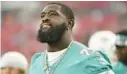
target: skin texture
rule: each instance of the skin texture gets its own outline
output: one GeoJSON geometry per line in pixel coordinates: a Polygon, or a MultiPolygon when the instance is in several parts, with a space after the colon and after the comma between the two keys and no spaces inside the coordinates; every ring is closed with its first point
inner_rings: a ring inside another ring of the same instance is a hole
{"type": "Polygon", "coordinates": [[[127,47],[117,47],[117,51],[116,51],[119,62],[120,60],[123,64],[127,65],[127,47]]]}
{"type": "Polygon", "coordinates": [[[12,68],[6,67],[1,69],[1,74],[25,74],[24,71],[21,70],[17,68],[12,68]]]}
{"type": "Polygon", "coordinates": [[[38,40],[42,43],[47,43],[47,48],[48,52],[53,52],[61,50],[68,47],[68,46],[71,42],[73,40],[72,35],[72,26],[74,25],[73,22],[74,22],[73,19],[68,19],[67,16],[64,15],[61,10],[62,10],[62,7],[60,5],[54,4],[50,4],[46,6],[43,10],[41,14],[41,18],[42,22],[41,22],[39,31],[38,32],[38,40]]]}
{"type": "Polygon", "coordinates": [[[6,67],[7,68],[2,68],[1,70],[1,74],[11,74],[10,68],[6,67]]]}

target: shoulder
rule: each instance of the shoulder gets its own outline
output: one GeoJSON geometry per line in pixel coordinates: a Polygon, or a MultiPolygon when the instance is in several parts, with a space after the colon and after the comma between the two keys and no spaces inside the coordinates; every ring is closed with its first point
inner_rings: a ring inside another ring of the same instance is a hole
{"type": "Polygon", "coordinates": [[[85,45],[76,41],[72,42],[75,44],[73,45],[76,45],[80,47],[81,48],[87,48],[85,45]]]}
{"type": "Polygon", "coordinates": [[[103,59],[107,62],[111,64],[110,60],[109,59],[109,58],[105,52],[106,51],[100,50],[95,50],[94,52],[94,50],[87,47],[83,44],[76,41],[74,41],[76,47],[77,44],[78,50],[80,48],[81,49],[80,52],[81,55],[85,55],[83,56],[88,58],[87,59],[91,60],[98,59],[103,59]]]}
{"type": "Polygon", "coordinates": [[[37,66],[38,68],[40,64],[38,63],[41,61],[39,61],[43,55],[42,51],[41,53],[36,53],[32,56],[29,68],[28,73],[29,74],[36,74],[37,72],[37,66]]]}
{"type": "Polygon", "coordinates": [[[91,49],[87,48],[81,51],[82,53],[81,54],[89,58],[86,59],[92,60],[96,59],[94,60],[100,60],[98,61],[102,60],[105,61],[110,64],[111,64],[110,60],[106,53],[102,50],[103,51],[99,50],[95,50],[95,51],[91,49]],[[85,53],[89,54],[86,56],[85,53]]]}
{"type": "Polygon", "coordinates": [[[88,49],[86,48],[88,47],[83,44],[76,41],[73,41],[72,48],[82,50],[88,49]]]}
{"type": "Polygon", "coordinates": [[[92,71],[93,74],[97,74],[105,71],[112,70],[112,67],[109,59],[105,53],[101,51],[89,51],[88,49],[88,55],[85,55],[87,58],[84,59],[84,64],[87,64],[85,66],[85,70],[86,68],[88,72],[89,70],[90,74],[92,71]]]}
{"type": "Polygon", "coordinates": [[[36,53],[32,56],[31,60],[31,64],[33,64],[37,59],[43,55],[42,51],[41,53],[36,53]]]}
{"type": "Polygon", "coordinates": [[[104,63],[107,64],[105,63],[111,64],[109,59],[106,53],[105,55],[105,52],[99,51],[98,51],[86,50],[86,51],[88,54],[87,58],[88,57],[87,59],[90,59],[87,61],[94,61],[98,62],[98,63],[103,65],[104,63]]]}

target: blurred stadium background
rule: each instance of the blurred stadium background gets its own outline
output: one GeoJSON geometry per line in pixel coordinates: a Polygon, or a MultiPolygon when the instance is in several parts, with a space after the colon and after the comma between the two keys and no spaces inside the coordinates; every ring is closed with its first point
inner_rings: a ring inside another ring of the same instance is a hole
{"type": "MultiPolygon", "coordinates": [[[[38,2],[40,1],[35,2],[19,1],[13,1],[9,2],[9,1],[4,2],[5,1],[1,2],[1,22],[1,53],[2,55],[8,51],[17,51],[23,53],[27,58],[29,62],[30,60],[30,59],[35,52],[39,52],[44,50],[45,46],[37,41],[36,38],[37,31],[39,27],[40,21],[41,21],[40,18],[41,11],[46,4],[51,2],[44,1],[38,2]]],[[[86,45],[88,45],[88,41],[90,36],[95,32],[101,30],[109,30],[113,32],[116,32],[125,29],[127,29],[127,2],[108,2],[104,1],[100,2],[98,1],[96,2],[80,1],[73,2],[69,1],[65,1],[63,2],[59,2],[65,4],[71,7],[75,15],[76,20],[75,21],[75,26],[73,30],[74,31],[73,33],[75,40],[76,40],[86,45]],[[121,17],[122,15],[122,18],[118,18],[121,17]],[[122,20],[122,24],[121,22],[122,20]]]]}

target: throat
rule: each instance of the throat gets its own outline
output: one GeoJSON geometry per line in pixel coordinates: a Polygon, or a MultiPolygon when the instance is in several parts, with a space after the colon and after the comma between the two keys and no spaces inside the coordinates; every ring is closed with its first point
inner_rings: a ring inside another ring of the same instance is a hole
{"type": "Polygon", "coordinates": [[[67,42],[62,42],[58,43],[60,42],[53,44],[48,44],[47,49],[48,52],[55,52],[63,50],[67,48],[68,48],[68,47],[72,42],[73,41],[69,41],[67,42]]]}
{"type": "Polygon", "coordinates": [[[61,58],[67,50],[68,49],[63,49],[63,50],[55,52],[47,52],[48,60],[48,61],[50,65],[54,64],[57,60],[61,58]],[[52,56],[53,56],[53,57],[52,58],[52,56]]]}

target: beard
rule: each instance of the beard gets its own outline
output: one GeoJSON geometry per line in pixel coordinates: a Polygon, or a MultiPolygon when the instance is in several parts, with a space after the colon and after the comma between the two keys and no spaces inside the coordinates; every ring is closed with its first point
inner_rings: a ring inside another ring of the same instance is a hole
{"type": "Polygon", "coordinates": [[[50,44],[58,42],[60,40],[67,29],[67,27],[64,22],[63,24],[55,26],[56,27],[51,27],[45,31],[42,27],[38,30],[37,40],[41,42],[42,43],[46,43],[50,44]]]}

